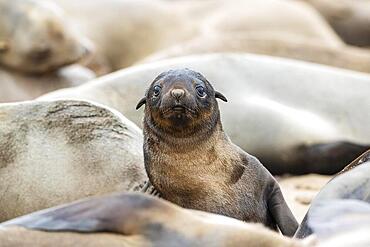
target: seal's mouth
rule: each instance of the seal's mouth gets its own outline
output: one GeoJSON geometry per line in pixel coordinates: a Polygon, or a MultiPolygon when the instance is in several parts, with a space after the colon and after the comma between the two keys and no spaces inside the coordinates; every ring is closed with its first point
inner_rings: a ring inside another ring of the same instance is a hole
{"type": "Polygon", "coordinates": [[[162,112],[164,116],[172,115],[174,114],[179,115],[177,114],[185,115],[189,114],[194,115],[196,115],[196,111],[184,105],[176,104],[175,106],[169,107],[162,112]]]}
{"type": "Polygon", "coordinates": [[[185,113],[186,112],[186,108],[183,106],[174,106],[173,108],[172,106],[172,111],[176,113],[185,113]]]}

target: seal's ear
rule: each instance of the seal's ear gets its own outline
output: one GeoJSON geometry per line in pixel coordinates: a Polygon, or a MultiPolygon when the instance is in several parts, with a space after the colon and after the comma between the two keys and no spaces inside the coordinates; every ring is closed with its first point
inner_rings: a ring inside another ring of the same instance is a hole
{"type": "Polygon", "coordinates": [[[136,111],[137,110],[143,105],[146,103],[146,97],[145,97],[141,99],[138,103],[136,107],[136,111]]]}
{"type": "Polygon", "coordinates": [[[227,100],[225,96],[219,92],[216,91],[215,94],[215,98],[218,98],[224,101],[225,102],[227,102],[227,100]]]}
{"type": "Polygon", "coordinates": [[[0,40],[0,52],[4,52],[8,50],[9,46],[9,45],[6,41],[2,40],[0,40]]]}

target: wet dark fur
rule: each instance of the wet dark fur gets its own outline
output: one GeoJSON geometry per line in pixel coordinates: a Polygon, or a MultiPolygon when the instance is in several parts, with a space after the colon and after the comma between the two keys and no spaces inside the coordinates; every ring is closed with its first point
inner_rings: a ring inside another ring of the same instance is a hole
{"type": "Polygon", "coordinates": [[[278,184],[272,176],[256,158],[248,154],[232,143],[222,129],[218,104],[215,98],[226,99],[221,93],[215,91],[209,82],[201,74],[188,69],[179,69],[162,73],[153,81],[146,93],[145,97],[138,104],[137,108],[146,103],[144,122],[144,151],[145,165],[150,181],[159,192],[163,198],[187,208],[202,210],[225,215],[246,221],[259,222],[273,229],[279,227],[283,234],[292,236],[298,225],[294,217],[286,204],[278,184]],[[205,96],[200,96],[197,87],[204,87],[205,96]],[[175,89],[183,93],[181,97],[174,96],[175,89]],[[155,89],[161,87],[160,93],[156,96],[155,89]]]}

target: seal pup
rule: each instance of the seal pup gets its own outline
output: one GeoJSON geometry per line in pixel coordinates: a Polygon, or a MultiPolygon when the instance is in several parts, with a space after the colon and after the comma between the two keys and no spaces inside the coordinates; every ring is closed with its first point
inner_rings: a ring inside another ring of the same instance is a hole
{"type": "Polygon", "coordinates": [[[122,193],[112,195],[87,199],[45,210],[11,220],[0,225],[0,241],[2,247],[19,246],[17,247],[51,246],[62,247],[67,246],[118,247],[178,246],[202,246],[217,247],[226,246],[233,247],[240,246],[263,247],[296,247],[311,246],[310,241],[290,239],[268,229],[259,224],[247,223],[223,216],[197,211],[185,209],[163,200],[139,193],[122,193]]]}
{"type": "Polygon", "coordinates": [[[287,205],[276,181],[263,165],[256,159],[231,142],[223,130],[220,118],[220,114],[216,98],[228,101],[220,92],[215,91],[206,78],[199,73],[188,69],[177,69],[161,73],[151,84],[144,97],[138,102],[136,110],[145,104],[143,129],[144,137],[144,157],[145,167],[150,181],[162,197],[183,207],[211,212],[236,218],[244,221],[259,222],[273,229],[279,228],[284,235],[292,236],[297,228],[298,224],[287,205]]]}

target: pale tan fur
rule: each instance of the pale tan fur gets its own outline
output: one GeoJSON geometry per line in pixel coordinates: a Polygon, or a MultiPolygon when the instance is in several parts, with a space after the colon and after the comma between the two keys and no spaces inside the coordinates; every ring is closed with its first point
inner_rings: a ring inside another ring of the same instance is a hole
{"type": "Polygon", "coordinates": [[[157,52],[148,56],[137,63],[147,63],[174,57],[178,57],[188,55],[219,52],[243,52],[282,57],[295,59],[332,66],[359,71],[364,72],[370,72],[370,51],[363,49],[349,46],[347,47],[340,46],[336,47],[320,42],[311,42],[306,39],[287,34],[281,35],[276,35],[269,33],[251,35],[248,33],[229,36],[221,35],[210,35],[195,38],[189,41],[185,41],[163,50],[157,52]]]}
{"type": "Polygon", "coordinates": [[[301,144],[310,144],[331,142],[341,140],[350,140],[356,143],[367,143],[370,136],[366,123],[370,123],[370,116],[366,113],[366,106],[370,104],[370,99],[367,93],[370,89],[370,77],[366,74],[329,67],[285,59],[246,54],[238,54],[220,53],[189,56],[180,58],[169,59],[148,64],[143,64],[108,75],[77,88],[57,91],[44,96],[43,100],[59,98],[84,99],[93,100],[117,109],[131,120],[140,126],[142,122],[142,111],[136,111],[135,107],[139,99],[142,98],[148,82],[161,72],[175,68],[191,68],[199,71],[206,75],[216,88],[223,92],[225,96],[234,100],[220,106],[224,130],[235,144],[255,155],[259,158],[274,161],[271,165],[266,161],[263,165],[281,172],[286,171],[291,171],[296,168],[310,172],[310,166],[288,164],[296,154],[295,147],[301,144]],[[327,105],[324,109],[318,105],[327,105]]]}
{"type": "Polygon", "coordinates": [[[359,46],[366,47],[370,47],[370,1],[366,0],[303,0],[310,4],[318,10],[325,18],[328,22],[346,43],[359,46]]]}
{"type": "Polygon", "coordinates": [[[171,234],[165,235],[156,232],[152,233],[160,236],[155,239],[151,239],[143,233],[131,236],[105,233],[97,233],[83,234],[68,232],[53,233],[53,232],[34,231],[17,227],[10,227],[6,229],[0,229],[0,239],[2,247],[68,247],[77,246],[100,247],[151,247],[155,246],[170,247],[183,247],[188,246],[201,247],[205,246],[212,247],[238,247],[242,245],[250,247],[304,247],[315,246],[311,241],[307,243],[307,241],[289,239],[271,231],[259,225],[250,225],[240,229],[220,226],[216,227],[206,223],[202,224],[196,220],[189,220],[183,225],[172,226],[175,229],[171,229],[171,225],[169,220],[170,229],[184,235],[194,242],[190,245],[186,245],[176,244],[176,235],[171,236],[171,234]]]}
{"type": "Polygon", "coordinates": [[[226,36],[237,39],[242,34],[253,37],[265,34],[269,39],[288,37],[303,39],[308,43],[321,44],[330,47],[342,47],[343,43],[318,13],[308,5],[297,1],[261,0],[233,0],[229,1],[215,0],[191,1],[135,0],[123,0],[119,1],[111,0],[106,1],[92,0],[88,1],[60,0],[54,0],[63,7],[83,33],[95,42],[99,54],[107,59],[114,70],[128,66],[154,53],[167,48],[170,46],[192,40],[197,37],[207,37],[211,35],[226,36]]]}
{"type": "Polygon", "coordinates": [[[86,82],[95,78],[95,74],[90,70],[79,65],[71,65],[60,69],[57,71],[40,75],[29,75],[17,72],[13,70],[8,70],[0,67],[0,103],[30,100],[49,92],[63,88],[78,86],[86,82]]]}
{"type": "MultiPolygon", "coordinates": [[[[73,231],[47,232],[28,229],[22,227],[8,226],[0,226],[0,241],[2,247],[10,247],[14,246],[21,247],[40,247],[53,246],[57,247],[78,246],[87,246],[98,247],[102,246],[147,247],[151,246],[176,247],[186,246],[233,247],[239,246],[260,247],[293,247],[314,246],[314,241],[296,240],[285,237],[258,224],[246,223],[230,218],[204,212],[184,209],[165,201],[152,198],[144,202],[137,204],[135,208],[130,208],[124,203],[119,206],[122,208],[115,208],[111,211],[94,211],[97,205],[92,204],[90,208],[85,208],[84,215],[89,211],[96,212],[96,215],[91,215],[91,219],[104,220],[103,222],[108,228],[117,229],[114,233],[109,231],[103,232],[97,232],[77,233],[73,231]]],[[[109,210],[110,198],[105,198],[103,202],[109,210]]],[[[83,221],[75,223],[83,224],[83,221]]]]}
{"type": "Polygon", "coordinates": [[[94,49],[92,43],[84,37],[81,36],[67,21],[63,14],[63,10],[50,1],[38,0],[0,0],[0,65],[8,67],[17,71],[31,73],[45,73],[76,62],[86,57],[94,49]]]}
{"type": "Polygon", "coordinates": [[[123,191],[133,189],[147,179],[143,165],[141,130],[126,118],[115,111],[83,101],[52,101],[48,102],[31,102],[0,105],[0,169],[0,222],[9,219],[34,211],[94,195],[99,195],[115,191],[123,191]]]}

